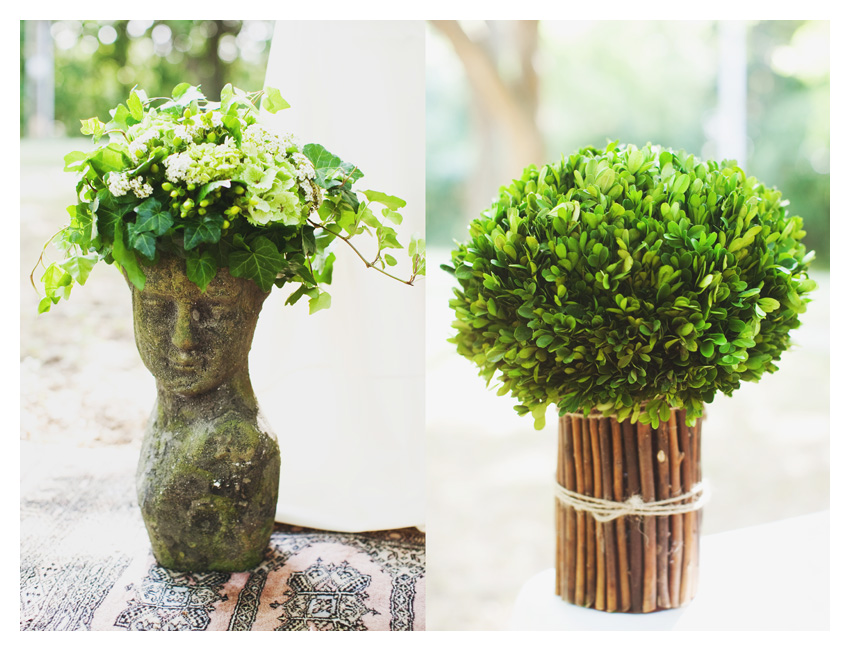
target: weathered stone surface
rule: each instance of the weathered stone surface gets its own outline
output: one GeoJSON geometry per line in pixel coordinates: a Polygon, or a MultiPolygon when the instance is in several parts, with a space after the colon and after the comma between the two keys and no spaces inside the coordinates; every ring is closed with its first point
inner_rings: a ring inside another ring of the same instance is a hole
{"type": "Polygon", "coordinates": [[[202,571],[222,570],[239,571],[250,569],[261,561],[273,528],[278,489],[280,454],[276,441],[260,428],[238,417],[224,417],[212,422],[170,422],[167,427],[160,427],[156,419],[151,423],[144,439],[137,474],[138,499],[156,559],[163,566],[174,569],[202,571]]]}
{"type": "Polygon", "coordinates": [[[261,562],[274,524],[281,454],[275,437],[261,418],[248,373],[248,354],[262,303],[267,296],[251,281],[231,277],[227,270],[221,270],[203,293],[186,278],[183,261],[166,257],[153,267],[146,269],[147,282],[143,292],[132,287],[135,337],[142,360],[157,380],[157,400],[144,437],[136,479],[139,502],[156,559],[163,567],[196,571],[244,571],[261,562]]]}

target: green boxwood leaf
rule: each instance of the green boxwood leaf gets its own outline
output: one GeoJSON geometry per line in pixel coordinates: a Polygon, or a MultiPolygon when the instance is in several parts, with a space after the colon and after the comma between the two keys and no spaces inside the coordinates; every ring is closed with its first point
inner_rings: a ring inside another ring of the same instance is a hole
{"type": "Polygon", "coordinates": [[[544,334],[537,338],[536,345],[540,348],[545,348],[554,340],[553,336],[548,334],[544,334]]]}

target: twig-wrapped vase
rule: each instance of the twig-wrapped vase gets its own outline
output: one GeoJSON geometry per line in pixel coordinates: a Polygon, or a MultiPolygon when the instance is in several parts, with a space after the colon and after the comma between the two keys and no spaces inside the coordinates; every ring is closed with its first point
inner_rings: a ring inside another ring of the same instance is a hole
{"type": "MultiPolygon", "coordinates": [[[[559,498],[556,502],[556,591],[566,602],[603,611],[643,613],[680,607],[692,600],[697,588],[699,538],[701,510],[687,507],[695,505],[697,499],[688,497],[678,506],[679,513],[659,515],[623,515],[610,519],[594,517],[592,508],[577,507],[559,498]]],[[[700,454],[701,419],[692,426],[686,426],[684,410],[672,410],[669,420],[660,422],[658,428],[603,417],[569,414],[560,418],[556,483],[571,493],[627,505],[629,499],[651,506],[659,502],[695,492],[701,483],[700,454]]]]}

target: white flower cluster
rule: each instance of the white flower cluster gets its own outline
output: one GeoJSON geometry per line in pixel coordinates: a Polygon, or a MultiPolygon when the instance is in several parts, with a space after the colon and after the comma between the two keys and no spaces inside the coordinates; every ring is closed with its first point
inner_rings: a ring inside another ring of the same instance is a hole
{"type": "Polygon", "coordinates": [[[312,202],[315,198],[317,203],[321,203],[322,200],[321,189],[319,189],[319,197],[314,196],[314,185],[310,181],[316,177],[315,169],[312,163],[306,156],[299,152],[294,152],[289,156],[294,164],[299,185],[304,195],[307,202],[312,202]]]}
{"type": "Polygon", "coordinates": [[[288,149],[297,148],[297,144],[292,134],[287,134],[280,136],[269,131],[259,123],[255,123],[247,126],[243,133],[243,140],[254,144],[261,150],[266,152],[274,156],[286,156],[288,149]]]}
{"type": "Polygon", "coordinates": [[[180,152],[171,155],[166,158],[164,162],[166,167],[166,176],[171,183],[179,183],[185,179],[187,173],[193,162],[191,156],[186,152],[180,152]]]}
{"type": "Polygon", "coordinates": [[[138,198],[145,198],[151,195],[153,191],[152,186],[146,182],[143,177],[139,177],[129,178],[127,173],[117,173],[113,172],[107,179],[107,186],[111,194],[116,197],[125,196],[131,189],[138,198]]]}
{"type": "Polygon", "coordinates": [[[126,174],[113,172],[107,177],[107,186],[111,194],[116,197],[124,196],[130,189],[129,181],[126,174]]]}
{"type": "Polygon", "coordinates": [[[286,133],[282,135],[277,136],[278,140],[282,143],[283,147],[287,149],[294,148],[300,150],[301,148],[295,137],[292,133],[286,133]]]}
{"type": "Polygon", "coordinates": [[[197,139],[203,138],[204,134],[208,127],[204,124],[200,115],[193,115],[183,121],[183,124],[179,124],[174,127],[174,136],[180,138],[185,142],[190,143],[197,139]]]}
{"type": "Polygon", "coordinates": [[[240,163],[240,152],[233,147],[226,145],[217,145],[207,142],[199,144],[192,144],[185,151],[172,154],[164,160],[168,180],[173,183],[183,183],[203,184],[214,180],[231,178],[236,171],[240,163]]]}
{"type": "Polygon", "coordinates": [[[291,158],[296,168],[296,170],[299,180],[310,179],[315,178],[315,170],[313,165],[309,159],[303,154],[299,152],[291,153],[291,158]]]}
{"type": "Polygon", "coordinates": [[[135,177],[129,180],[129,185],[130,187],[138,198],[145,198],[151,195],[153,191],[153,187],[149,184],[141,177],[135,177]]]}

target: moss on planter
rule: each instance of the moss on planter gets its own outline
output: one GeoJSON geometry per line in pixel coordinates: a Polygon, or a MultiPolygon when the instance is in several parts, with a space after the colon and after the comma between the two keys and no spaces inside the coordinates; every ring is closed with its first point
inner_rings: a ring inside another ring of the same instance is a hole
{"type": "Polygon", "coordinates": [[[173,569],[203,571],[241,571],[250,569],[261,562],[273,528],[279,481],[280,451],[272,435],[240,418],[225,418],[213,423],[172,421],[167,427],[160,427],[157,419],[153,420],[145,436],[137,473],[138,498],[155,556],[160,564],[173,569]]]}

